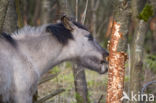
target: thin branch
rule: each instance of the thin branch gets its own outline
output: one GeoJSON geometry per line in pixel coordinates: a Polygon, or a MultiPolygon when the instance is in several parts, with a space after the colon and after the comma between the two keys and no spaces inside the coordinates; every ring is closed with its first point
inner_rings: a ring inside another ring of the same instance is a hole
{"type": "MultiPolygon", "coordinates": [[[[130,44],[128,44],[128,77],[131,78],[130,75],[131,77],[130,73],[131,69],[131,55],[130,44]]],[[[128,88],[128,95],[130,95],[130,88],[128,88]]],[[[128,83],[129,85],[130,87],[130,79],[128,83]]],[[[129,101],[127,102],[129,103],[129,101]]]]}
{"type": "Polygon", "coordinates": [[[102,94],[99,99],[98,102],[99,103],[101,103],[102,97],[103,99],[103,94],[102,94]]]}
{"type": "Polygon", "coordinates": [[[86,16],[86,14],[88,6],[88,0],[86,2],[86,4],[85,9],[82,16],[81,23],[84,24],[86,16]]]}
{"type": "Polygon", "coordinates": [[[98,9],[99,5],[100,1],[99,3],[99,0],[97,0],[95,6],[95,11],[98,9]]]}
{"type": "Polygon", "coordinates": [[[78,21],[78,0],[76,0],[76,5],[75,10],[76,22],[78,21]]]}
{"type": "Polygon", "coordinates": [[[58,74],[53,74],[48,76],[44,78],[43,78],[39,81],[39,85],[48,81],[56,77],[58,74]]]}
{"type": "Polygon", "coordinates": [[[9,1],[7,0],[1,0],[0,3],[0,31],[1,33],[4,23],[7,12],[9,1]]]}
{"type": "Polygon", "coordinates": [[[65,89],[59,89],[46,96],[37,101],[37,103],[43,103],[49,99],[65,91],[65,89]]]}
{"type": "Polygon", "coordinates": [[[143,94],[144,90],[150,85],[154,83],[156,83],[156,79],[155,81],[151,81],[145,84],[141,90],[141,94],[143,94]]]}

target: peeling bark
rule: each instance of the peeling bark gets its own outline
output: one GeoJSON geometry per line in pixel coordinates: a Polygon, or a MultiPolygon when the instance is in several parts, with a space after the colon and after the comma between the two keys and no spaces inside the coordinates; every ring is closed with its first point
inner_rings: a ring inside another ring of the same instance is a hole
{"type": "Polygon", "coordinates": [[[112,33],[110,42],[109,47],[109,62],[108,79],[107,96],[107,103],[122,103],[121,99],[123,95],[124,84],[125,66],[125,62],[127,58],[126,52],[127,46],[127,36],[128,32],[129,14],[129,10],[128,3],[124,1],[118,1],[114,2],[116,6],[114,9],[114,20],[112,29],[112,33]]]}

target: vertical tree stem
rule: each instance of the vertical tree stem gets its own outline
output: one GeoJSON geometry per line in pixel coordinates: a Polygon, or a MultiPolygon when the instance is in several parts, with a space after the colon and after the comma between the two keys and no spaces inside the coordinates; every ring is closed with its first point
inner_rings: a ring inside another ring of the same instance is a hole
{"type": "Polygon", "coordinates": [[[2,29],[5,18],[7,10],[8,4],[8,0],[0,0],[0,34],[2,31],[2,29]]]}
{"type": "Polygon", "coordinates": [[[129,12],[128,3],[125,1],[116,0],[115,2],[114,0],[115,5],[114,10],[114,20],[113,25],[111,38],[109,46],[109,62],[108,79],[107,96],[107,103],[122,103],[122,101],[121,99],[123,95],[124,84],[125,66],[125,62],[127,58],[126,52],[127,46],[127,39],[129,18],[129,12]]]}

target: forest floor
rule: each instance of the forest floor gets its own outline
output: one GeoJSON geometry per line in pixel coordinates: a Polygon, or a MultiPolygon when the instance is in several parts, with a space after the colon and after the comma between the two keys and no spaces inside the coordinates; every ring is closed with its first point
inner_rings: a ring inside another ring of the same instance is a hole
{"type": "MultiPolygon", "coordinates": [[[[53,97],[45,102],[46,103],[76,103],[75,95],[74,78],[72,68],[72,64],[67,62],[55,67],[50,71],[48,72],[51,74],[55,74],[60,73],[53,79],[49,80],[49,81],[39,85],[38,88],[38,99],[40,99],[57,90],[62,88],[66,90],[62,93],[58,95],[53,97]]],[[[107,73],[102,75],[99,74],[93,71],[88,70],[86,69],[85,71],[88,88],[88,96],[90,103],[98,103],[99,98],[103,95],[102,101],[100,102],[105,103],[106,99],[107,80],[107,73]]],[[[150,81],[156,80],[156,73],[152,72],[151,69],[147,69],[147,66],[143,74],[144,79],[142,82],[143,85],[150,81]]],[[[126,68],[125,85],[125,91],[129,91],[128,90],[130,84],[129,80],[130,80],[128,75],[129,75],[128,67],[126,64],[126,68]]],[[[156,82],[155,85],[151,85],[148,89],[145,90],[149,92],[150,93],[154,93],[156,99],[156,91],[155,86],[156,88],[156,82]]],[[[156,103],[156,102],[152,102],[152,103],[156,103]]],[[[141,86],[140,88],[142,88],[141,86]]]]}
{"type": "MultiPolygon", "coordinates": [[[[49,81],[39,85],[38,88],[38,93],[39,99],[49,94],[58,89],[63,88],[65,89],[65,92],[62,93],[45,102],[46,103],[76,103],[75,97],[74,80],[72,69],[71,67],[72,67],[70,63],[66,63],[56,67],[54,69],[50,71],[53,75],[54,74],[59,72],[59,75],[55,78],[49,81]]],[[[95,72],[88,70],[85,71],[86,75],[86,80],[87,80],[89,96],[88,97],[90,101],[93,101],[90,103],[96,103],[103,94],[105,98],[106,93],[107,79],[107,74],[101,75],[95,72]]]]}

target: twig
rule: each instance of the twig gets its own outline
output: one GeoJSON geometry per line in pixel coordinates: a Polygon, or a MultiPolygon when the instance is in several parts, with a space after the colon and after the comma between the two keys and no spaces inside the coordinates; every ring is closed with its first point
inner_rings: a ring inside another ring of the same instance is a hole
{"type": "Polygon", "coordinates": [[[88,0],[86,2],[86,4],[85,9],[82,16],[81,23],[84,24],[86,16],[86,14],[88,6],[88,0]]]}
{"type": "Polygon", "coordinates": [[[95,6],[95,11],[98,9],[99,5],[100,1],[99,3],[99,0],[97,0],[95,6]]]}
{"type": "Polygon", "coordinates": [[[103,94],[102,94],[99,99],[98,102],[99,103],[101,103],[102,97],[103,99],[103,94]]]}
{"type": "Polygon", "coordinates": [[[53,74],[48,76],[44,78],[43,78],[39,81],[39,85],[48,81],[56,77],[58,74],[53,74]]]}
{"type": "Polygon", "coordinates": [[[65,89],[59,89],[46,96],[37,101],[37,103],[42,103],[55,96],[65,91],[65,89]]]}
{"type": "Polygon", "coordinates": [[[153,83],[156,83],[156,79],[155,81],[151,81],[145,84],[141,90],[141,94],[143,94],[144,90],[150,85],[153,83]]]}
{"type": "MultiPolygon", "coordinates": [[[[131,78],[130,75],[131,77],[130,73],[131,69],[130,71],[131,67],[131,57],[130,44],[128,44],[128,77],[131,78]]],[[[130,89],[131,87],[129,87],[128,90],[128,95],[130,95],[130,89]]],[[[128,82],[129,86],[130,86],[130,79],[128,82]]],[[[130,101],[127,102],[130,103],[130,101]]]]}
{"type": "Polygon", "coordinates": [[[78,21],[78,0],[76,0],[76,6],[75,10],[76,22],[78,21]]]}

